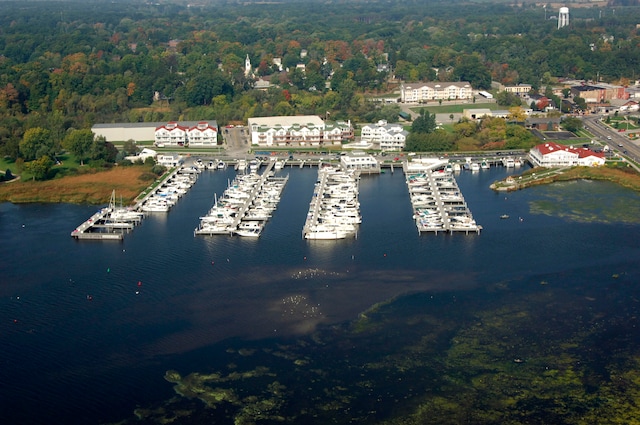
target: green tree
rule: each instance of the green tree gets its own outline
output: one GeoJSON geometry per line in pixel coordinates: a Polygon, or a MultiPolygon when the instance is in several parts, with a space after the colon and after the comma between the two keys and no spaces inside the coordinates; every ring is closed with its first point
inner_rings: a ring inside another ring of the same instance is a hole
{"type": "Polygon", "coordinates": [[[38,159],[44,156],[52,157],[55,152],[53,141],[50,136],[50,131],[40,127],[36,127],[26,130],[21,142],[19,144],[19,151],[26,161],[31,160],[38,159]]]}
{"type": "Polygon", "coordinates": [[[24,165],[25,170],[33,175],[33,180],[44,180],[47,176],[54,162],[46,155],[44,155],[39,158],[29,162],[26,162],[24,165]]]}
{"type": "Polygon", "coordinates": [[[436,128],[436,117],[435,113],[431,114],[422,107],[420,111],[420,116],[416,118],[413,122],[411,129],[411,133],[420,133],[425,134],[432,133],[436,128]]]}
{"type": "Polygon", "coordinates": [[[89,159],[92,149],[94,141],[94,133],[89,129],[83,129],[79,130],[73,130],[67,134],[67,136],[63,139],[62,146],[74,155],[80,160],[81,165],[84,165],[85,160],[89,159]]]}
{"type": "Polygon", "coordinates": [[[523,103],[520,97],[513,93],[505,91],[501,91],[496,94],[496,103],[501,106],[511,107],[512,106],[519,106],[523,103]]]}
{"type": "Polygon", "coordinates": [[[583,127],[583,121],[576,117],[567,117],[562,120],[562,125],[566,130],[571,132],[575,132],[579,130],[583,127]]]}

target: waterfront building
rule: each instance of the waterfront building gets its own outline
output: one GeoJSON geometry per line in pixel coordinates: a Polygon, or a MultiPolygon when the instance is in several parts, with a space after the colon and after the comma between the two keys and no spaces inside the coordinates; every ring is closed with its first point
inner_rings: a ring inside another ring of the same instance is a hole
{"type": "Polygon", "coordinates": [[[378,173],[380,172],[380,164],[375,157],[359,150],[347,153],[343,153],[340,158],[340,163],[343,170],[355,170],[363,172],[378,173]]]}
{"type": "Polygon", "coordinates": [[[341,146],[343,141],[349,141],[353,139],[353,130],[350,121],[324,121],[318,116],[279,116],[275,117],[261,117],[249,118],[248,125],[251,132],[251,144],[255,147],[304,147],[341,146]]]}
{"type": "Polygon", "coordinates": [[[363,124],[361,130],[361,140],[379,144],[381,151],[399,151],[404,150],[406,139],[409,133],[403,128],[401,124],[388,124],[386,120],[381,120],[374,124],[363,124]]]}
{"type": "Polygon", "coordinates": [[[576,148],[569,146],[560,145],[553,142],[549,142],[535,146],[529,151],[529,160],[534,166],[545,167],[572,166],[598,166],[605,164],[605,157],[604,153],[592,151],[591,149],[582,147],[576,148]]]}

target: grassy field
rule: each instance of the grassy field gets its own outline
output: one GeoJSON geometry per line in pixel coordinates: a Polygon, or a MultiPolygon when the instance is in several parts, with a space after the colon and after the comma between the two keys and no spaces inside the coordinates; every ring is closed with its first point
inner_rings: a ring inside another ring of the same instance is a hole
{"type": "Polygon", "coordinates": [[[108,202],[114,189],[119,200],[121,197],[124,204],[129,204],[148,186],[155,181],[155,176],[151,174],[148,167],[140,166],[132,166],[130,167],[115,167],[107,171],[92,172],[45,181],[29,181],[19,180],[0,184],[0,202],[26,203],[33,202],[45,202],[50,203],[54,202],[99,204],[108,202]]]}
{"type": "Polygon", "coordinates": [[[446,113],[462,113],[464,109],[488,109],[493,110],[504,109],[504,107],[501,107],[495,103],[471,103],[449,104],[438,105],[436,101],[428,104],[410,108],[414,112],[419,113],[422,108],[431,113],[443,114],[446,113]]]}

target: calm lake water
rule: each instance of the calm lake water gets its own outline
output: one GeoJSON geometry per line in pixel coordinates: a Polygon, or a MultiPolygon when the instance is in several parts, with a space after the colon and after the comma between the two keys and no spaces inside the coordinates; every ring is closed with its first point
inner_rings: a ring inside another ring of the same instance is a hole
{"type": "MultiPolygon", "coordinates": [[[[639,200],[635,193],[607,183],[581,181],[538,187],[508,194],[491,192],[488,185],[511,172],[502,168],[458,174],[457,180],[476,221],[484,227],[481,235],[418,235],[402,172],[362,177],[359,194],[363,220],[356,239],[337,241],[305,241],[302,230],[318,169],[287,168],[290,178],[278,209],[257,241],[224,236],[194,237],[193,230],[235,173],[231,170],[206,172],[169,213],[149,216],[121,242],[73,241],[69,233],[96,210],[97,206],[0,204],[0,422],[4,424],[51,423],[98,424],[133,418],[134,408],[147,409],[149,423],[159,418],[161,408],[172,409],[173,384],[165,379],[167,369],[186,374],[253,370],[265,365],[289,391],[307,391],[304,403],[295,397],[261,409],[316,423],[374,422],[411,407],[412,398],[432,389],[426,381],[407,387],[388,382],[395,399],[355,392],[339,409],[310,414],[322,401],[323,387],[300,381],[302,374],[285,374],[293,366],[285,354],[274,356],[281,346],[296,346],[295,355],[305,357],[294,365],[323,364],[326,373],[345,356],[346,344],[358,345],[338,329],[355,324],[370,307],[384,302],[384,321],[392,322],[408,312],[427,311],[436,322],[431,328],[452,329],[475,309],[516,304],[526,310],[529,297],[542,294],[554,298],[561,287],[563,302],[588,299],[610,314],[623,311],[633,318],[636,311],[635,287],[609,287],[602,283],[614,275],[620,284],[640,281],[639,200]],[[603,293],[621,295],[599,304],[603,293]]],[[[202,401],[183,399],[192,413],[176,423],[231,423],[240,415],[261,419],[232,401],[223,409],[206,409],[202,401]]],[[[386,343],[361,347],[357,354],[374,360],[385,345],[401,343],[402,320],[394,337],[385,333],[386,343]]],[[[227,376],[224,385],[246,394],[248,381],[227,376]]],[[[451,348],[450,334],[431,346],[436,356],[451,348]]],[[[357,374],[379,383],[371,367],[357,374]]],[[[572,304],[571,318],[583,304],[572,304]]],[[[276,422],[274,414],[260,423],[276,422]]]]}

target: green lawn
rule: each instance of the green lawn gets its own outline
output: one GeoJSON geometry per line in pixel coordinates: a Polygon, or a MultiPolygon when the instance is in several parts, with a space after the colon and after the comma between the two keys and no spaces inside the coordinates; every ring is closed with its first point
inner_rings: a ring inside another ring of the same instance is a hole
{"type": "Polygon", "coordinates": [[[495,103],[464,103],[456,104],[438,105],[436,101],[419,106],[410,108],[413,112],[419,113],[422,108],[431,113],[436,113],[440,114],[445,113],[462,113],[464,109],[486,109],[495,110],[504,109],[504,107],[501,107],[495,103]]]}

